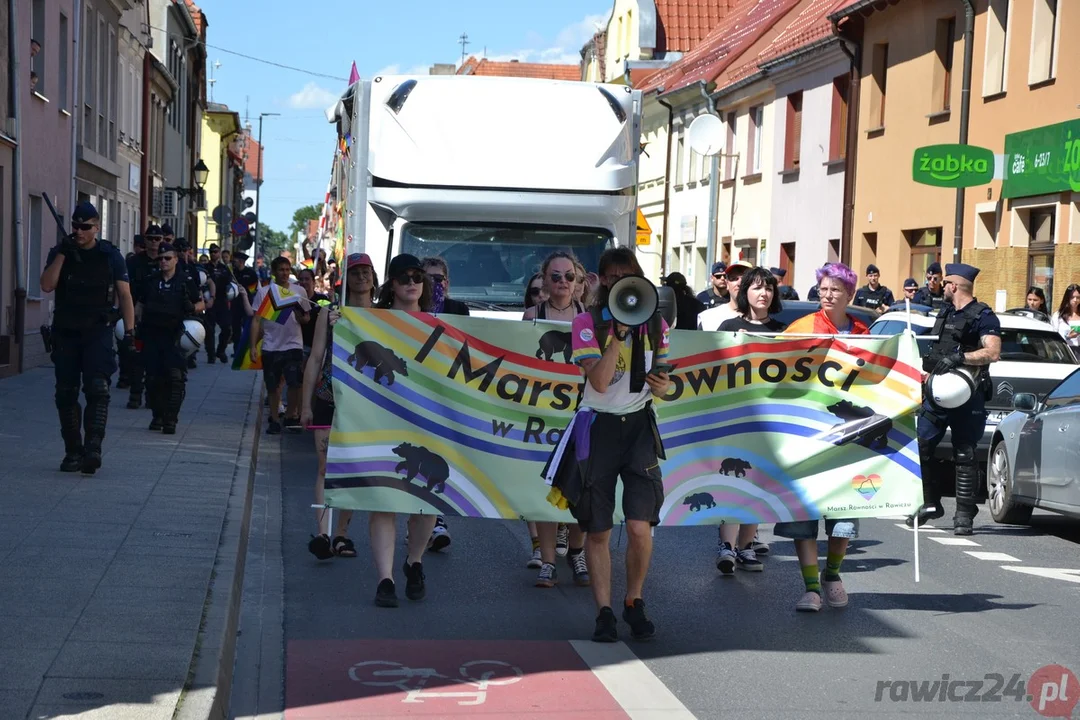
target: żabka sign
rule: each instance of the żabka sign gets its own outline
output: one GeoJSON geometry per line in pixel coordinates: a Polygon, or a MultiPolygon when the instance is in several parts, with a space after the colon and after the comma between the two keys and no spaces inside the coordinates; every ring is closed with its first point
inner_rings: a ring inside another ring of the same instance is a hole
{"type": "Polygon", "coordinates": [[[913,161],[913,178],[915,182],[933,186],[954,188],[976,186],[989,183],[994,179],[995,161],[994,154],[991,150],[975,146],[956,144],[944,144],[922,147],[915,151],[913,161]]]}

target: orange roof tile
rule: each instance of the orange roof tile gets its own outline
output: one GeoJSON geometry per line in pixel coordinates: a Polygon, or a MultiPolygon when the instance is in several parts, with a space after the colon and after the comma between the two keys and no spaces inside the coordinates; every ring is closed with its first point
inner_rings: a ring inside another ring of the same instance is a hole
{"type": "Polygon", "coordinates": [[[723,82],[717,82],[720,87],[736,83],[756,73],[762,64],[790,54],[801,48],[828,37],[832,36],[832,24],[828,17],[832,12],[857,0],[813,0],[796,16],[781,31],[761,52],[747,62],[739,64],[728,72],[723,82]]]}
{"type": "Polygon", "coordinates": [[[738,0],[655,0],[657,16],[657,54],[671,51],[688,52],[698,45],[720,21],[725,16],[738,4],[738,0]]]}
{"type": "Polygon", "coordinates": [[[646,83],[649,77],[659,70],[656,68],[644,68],[634,69],[632,68],[630,72],[630,86],[636,88],[637,88],[646,83]]]}
{"type": "Polygon", "coordinates": [[[184,0],[186,6],[196,28],[197,33],[201,35],[204,30],[204,24],[205,16],[199,7],[191,0],[184,0]]]}
{"type": "Polygon", "coordinates": [[[741,55],[790,11],[801,0],[741,0],[738,5],[713,28],[701,43],[681,60],[648,78],[642,89],[647,91],[662,88],[666,93],[700,81],[712,81],[737,61],[741,55]]]}
{"type": "Polygon", "coordinates": [[[485,58],[478,60],[471,55],[458,70],[456,74],[463,75],[513,77],[520,77],[561,80],[581,80],[581,69],[579,65],[561,64],[526,63],[513,60],[506,62],[491,61],[485,58]]]}

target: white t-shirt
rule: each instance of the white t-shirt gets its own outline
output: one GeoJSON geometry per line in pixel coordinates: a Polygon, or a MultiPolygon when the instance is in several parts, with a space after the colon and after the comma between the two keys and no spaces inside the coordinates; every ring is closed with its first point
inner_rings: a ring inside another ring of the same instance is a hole
{"type": "MultiPolygon", "coordinates": [[[[304,350],[302,331],[295,310],[289,314],[284,324],[263,318],[261,322],[262,328],[262,352],[280,352],[293,349],[304,350]]],[[[260,287],[251,306],[258,312],[274,283],[260,287]]],[[[310,307],[310,303],[306,302],[307,296],[306,290],[298,284],[290,283],[286,292],[299,296],[305,300],[297,309],[310,307]]]]}
{"type": "MultiPolygon", "coordinates": [[[[620,349],[615,373],[606,391],[600,394],[586,379],[580,408],[606,413],[621,415],[633,413],[645,407],[652,397],[651,390],[646,382],[638,393],[631,392],[632,337],[628,334],[620,349]]],[[[572,323],[572,346],[574,362],[579,365],[586,359],[601,359],[603,350],[599,347],[591,312],[585,312],[578,315],[572,323]]],[[[654,356],[658,362],[667,358],[669,347],[669,330],[666,322],[662,322],[662,337],[658,348],[652,348],[648,337],[647,326],[643,325],[637,330],[643,337],[645,344],[645,369],[651,368],[654,356]]],[[[609,333],[607,337],[608,342],[619,342],[609,333]]]]}
{"type": "MultiPolygon", "coordinates": [[[[1054,324],[1057,331],[1066,341],[1071,347],[1080,347],[1080,337],[1068,338],[1069,333],[1073,330],[1074,326],[1061,317],[1060,314],[1054,313],[1054,324]]],[[[1080,323],[1074,324],[1080,326],[1080,323]]]]}
{"type": "Polygon", "coordinates": [[[724,322],[729,319],[740,317],[740,313],[736,310],[731,309],[729,302],[728,303],[704,310],[699,314],[698,321],[698,329],[713,332],[717,331],[720,325],[724,322]]]}

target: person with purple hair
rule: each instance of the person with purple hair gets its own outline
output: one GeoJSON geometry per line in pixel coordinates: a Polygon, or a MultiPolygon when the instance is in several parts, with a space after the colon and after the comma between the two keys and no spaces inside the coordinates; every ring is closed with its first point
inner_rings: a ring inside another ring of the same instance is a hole
{"type": "MultiPolygon", "coordinates": [[[[816,612],[821,609],[823,598],[830,607],[841,608],[848,604],[848,598],[839,571],[850,541],[858,536],[858,519],[826,519],[825,526],[828,546],[825,571],[821,574],[818,562],[818,545],[819,519],[777,523],[773,534],[793,539],[805,586],[805,593],[796,604],[796,610],[802,612],[816,612]]],[[[817,312],[794,321],[787,328],[787,333],[827,335],[848,334],[866,334],[870,331],[859,319],[847,313],[846,309],[855,294],[858,277],[848,266],[840,263],[828,263],[816,271],[821,307],[817,312]]]]}

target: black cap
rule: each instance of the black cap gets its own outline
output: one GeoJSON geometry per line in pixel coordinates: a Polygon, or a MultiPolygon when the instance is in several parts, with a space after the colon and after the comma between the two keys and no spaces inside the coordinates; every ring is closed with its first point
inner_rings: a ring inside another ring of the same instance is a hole
{"type": "Polygon", "coordinates": [[[942,274],[942,268],[941,263],[935,262],[928,266],[926,273],[927,275],[936,274],[942,274]]]}
{"type": "Polygon", "coordinates": [[[242,251],[238,250],[232,253],[231,257],[234,259],[238,259],[245,260],[249,259],[249,255],[242,251]]]}
{"type": "Polygon", "coordinates": [[[903,289],[918,289],[919,285],[915,278],[907,278],[903,284],[903,289]]]}
{"type": "Polygon", "coordinates": [[[769,269],[770,273],[779,278],[784,278],[787,273],[786,269],[781,268],[777,267],[770,267],[769,269]]]}
{"type": "Polygon", "coordinates": [[[208,249],[210,252],[219,251],[220,249],[219,245],[215,243],[212,243],[209,247],[208,249]]]}
{"type": "Polygon", "coordinates": [[[175,238],[172,244],[174,248],[178,251],[185,251],[190,249],[190,245],[185,238],[175,238]]]}
{"type": "Polygon", "coordinates": [[[159,255],[168,252],[174,252],[180,249],[168,242],[162,242],[158,249],[159,255]]]}
{"type": "Polygon", "coordinates": [[[84,222],[99,218],[99,213],[93,204],[87,201],[84,201],[76,206],[72,214],[72,222],[84,222]]]}
{"type": "Polygon", "coordinates": [[[963,278],[969,282],[974,282],[980,270],[973,266],[960,263],[950,263],[945,266],[945,276],[957,276],[963,278]]]}
{"type": "Polygon", "coordinates": [[[726,272],[727,266],[725,262],[721,261],[717,261],[712,265],[711,274],[715,275],[722,274],[726,272]]]}
{"type": "Polygon", "coordinates": [[[160,239],[163,235],[161,228],[157,225],[153,223],[150,223],[143,234],[147,238],[156,238],[160,239]]]}
{"type": "Polygon", "coordinates": [[[869,264],[866,269],[866,274],[880,274],[880,270],[877,266],[873,264],[869,264]]]}
{"type": "Polygon", "coordinates": [[[664,280],[665,284],[670,287],[674,287],[687,286],[687,281],[685,276],[679,272],[671,272],[664,280]]]}
{"type": "Polygon", "coordinates": [[[161,232],[163,236],[167,236],[174,235],[174,232],[170,224],[166,223],[161,226],[161,232]]]}
{"type": "Polygon", "coordinates": [[[389,270],[389,277],[395,278],[404,272],[411,269],[423,270],[423,268],[419,259],[413,255],[409,254],[400,254],[393,258],[390,263],[389,270]]]}

